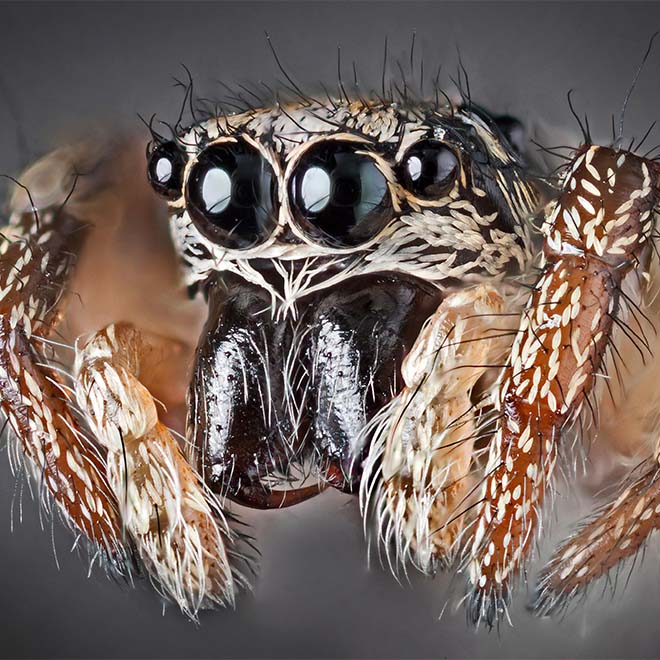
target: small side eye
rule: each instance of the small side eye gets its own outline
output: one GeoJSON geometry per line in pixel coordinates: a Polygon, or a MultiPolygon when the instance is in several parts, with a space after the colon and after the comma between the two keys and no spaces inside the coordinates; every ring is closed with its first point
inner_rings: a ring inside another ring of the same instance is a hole
{"type": "Polygon", "coordinates": [[[348,247],[359,245],[374,237],[392,217],[391,203],[387,180],[378,168],[373,158],[364,153],[357,153],[365,147],[354,142],[334,140],[313,145],[302,157],[290,180],[290,197],[297,224],[314,239],[331,246],[348,247]]]}
{"type": "Polygon", "coordinates": [[[451,190],[460,170],[459,160],[455,152],[447,145],[439,141],[430,139],[420,141],[412,145],[405,153],[400,166],[399,177],[402,184],[407,190],[420,199],[437,199],[443,196],[451,190]]]}
{"type": "Polygon", "coordinates": [[[495,118],[495,123],[517,153],[521,155],[525,152],[526,142],[526,133],[525,128],[521,121],[509,115],[503,115],[495,118]]]}
{"type": "Polygon", "coordinates": [[[228,249],[245,249],[264,242],[272,233],[277,223],[275,206],[276,178],[271,166],[255,148],[245,141],[216,143],[203,150],[190,171],[186,184],[186,205],[192,220],[201,233],[214,242],[228,249]]]}
{"type": "Polygon", "coordinates": [[[178,199],[182,193],[183,174],[186,162],[186,156],[175,142],[171,141],[162,144],[155,148],[149,157],[148,166],[148,177],[152,186],[157,193],[171,200],[178,199]]]}

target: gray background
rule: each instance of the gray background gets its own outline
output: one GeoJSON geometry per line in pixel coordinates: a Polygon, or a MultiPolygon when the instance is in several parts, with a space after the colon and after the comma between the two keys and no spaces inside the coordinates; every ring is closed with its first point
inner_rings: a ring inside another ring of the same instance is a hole
{"type": "MultiPolygon", "coordinates": [[[[347,79],[354,58],[366,83],[378,84],[384,36],[389,35],[391,52],[405,60],[413,28],[428,71],[444,61],[444,82],[455,70],[458,44],[470,76],[473,96],[494,109],[560,127],[573,127],[564,95],[570,87],[576,88],[576,104],[589,115],[596,137],[608,135],[610,114],[617,111],[651,33],[660,27],[660,4],[430,3],[222,3],[112,4],[0,4],[0,76],[11,97],[0,103],[0,172],[15,173],[22,160],[16,116],[35,155],[98,118],[137,125],[136,112],[175,119],[180,97],[169,78],[184,62],[207,93],[213,94],[213,79],[274,82],[280,76],[267,49],[262,30],[270,31],[282,59],[300,82],[335,81],[337,42],[342,44],[347,79]]],[[[144,586],[133,590],[113,584],[96,571],[88,579],[85,568],[68,550],[69,537],[56,527],[57,570],[48,523],[42,532],[36,506],[25,496],[22,522],[10,533],[10,514],[14,483],[4,456],[0,468],[0,648],[3,656],[208,657],[360,656],[365,657],[621,657],[658,656],[660,649],[658,548],[653,544],[628,589],[612,598],[599,592],[563,621],[537,620],[525,611],[526,596],[523,589],[513,607],[515,627],[491,634],[468,631],[462,610],[438,617],[446,600],[447,578],[429,580],[413,575],[410,585],[400,586],[375,563],[369,570],[356,505],[333,493],[294,509],[251,516],[264,558],[254,593],[241,596],[237,611],[205,614],[197,628],[170,606],[163,615],[158,600],[144,586]]],[[[629,108],[628,135],[641,134],[652,120],[660,117],[660,47],[653,54],[629,108]]],[[[569,498],[543,549],[567,531],[580,505],[569,498]]]]}

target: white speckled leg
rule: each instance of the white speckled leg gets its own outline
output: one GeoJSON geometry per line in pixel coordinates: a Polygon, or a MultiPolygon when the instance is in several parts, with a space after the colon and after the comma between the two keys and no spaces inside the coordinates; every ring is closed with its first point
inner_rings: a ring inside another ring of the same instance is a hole
{"type": "Polygon", "coordinates": [[[0,235],[0,405],[7,418],[10,431],[17,440],[16,462],[25,466],[38,484],[36,489],[46,506],[53,501],[61,515],[78,535],[90,542],[92,554],[99,552],[119,570],[123,570],[125,557],[116,502],[106,478],[104,457],[83,426],[72,404],[66,375],[54,359],[53,340],[77,257],[86,239],[88,227],[79,218],[79,207],[69,198],[73,187],[74,153],[57,152],[37,163],[22,176],[23,187],[18,187],[12,201],[9,222],[0,235]]]}
{"type": "Polygon", "coordinates": [[[166,367],[181,345],[166,338],[143,334],[128,324],[116,324],[96,333],[77,353],[75,369],[77,377],[77,398],[99,440],[108,451],[108,478],[116,494],[123,524],[133,540],[148,570],[166,595],[176,601],[184,612],[195,618],[199,609],[217,604],[234,604],[234,581],[226,550],[233,537],[216,499],[185,459],[178,444],[166,426],[160,421],[154,398],[141,381],[152,378],[155,370],[166,367]]]}
{"type": "Polygon", "coordinates": [[[514,312],[523,299],[515,289],[507,295],[490,285],[479,285],[448,296],[430,318],[401,367],[405,387],[385,411],[374,420],[374,439],[366,465],[361,496],[365,513],[375,513],[377,533],[389,553],[392,546],[398,563],[410,559],[421,570],[431,572],[438,561],[448,562],[453,556],[476,499],[475,444],[489,415],[479,420],[482,409],[472,401],[473,390],[478,380],[491,370],[492,378],[480,401],[487,406],[489,399],[487,393],[510,346],[515,323],[514,312]]]}

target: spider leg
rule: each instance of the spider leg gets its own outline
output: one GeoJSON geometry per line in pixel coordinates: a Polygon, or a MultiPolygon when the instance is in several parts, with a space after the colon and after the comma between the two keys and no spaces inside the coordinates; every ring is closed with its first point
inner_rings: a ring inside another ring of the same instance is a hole
{"type": "MultiPolygon", "coordinates": [[[[364,513],[375,515],[380,541],[389,553],[394,548],[396,562],[388,561],[392,567],[409,559],[421,570],[431,572],[438,561],[449,562],[477,498],[475,491],[477,476],[474,470],[475,447],[486,426],[492,423],[492,416],[484,412],[493,384],[492,380],[481,393],[479,402],[473,402],[476,385],[493,364],[493,370],[504,361],[513,332],[512,317],[503,313],[516,306],[505,299],[504,293],[489,285],[480,285],[447,296],[429,319],[402,366],[404,389],[372,422],[369,432],[374,435],[361,486],[361,502],[364,513]]],[[[517,291],[509,295],[513,301],[519,295],[517,291]]]]}
{"type": "Polygon", "coordinates": [[[574,422],[592,388],[615,323],[620,324],[619,307],[622,279],[638,263],[651,235],[657,198],[658,165],[623,151],[593,146],[581,148],[565,174],[561,195],[546,218],[543,229],[545,236],[543,269],[526,307],[497,396],[501,416],[490,447],[490,455],[482,488],[482,501],[470,550],[470,596],[467,615],[474,624],[483,620],[491,627],[505,611],[515,573],[523,570],[539,526],[541,505],[556,462],[559,441],[563,431],[574,422]]]}
{"type": "Polygon", "coordinates": [[[234,538],[218,501],[186,460],[181,449],[167,427],[160,421],[154,398],[144,384],[162,377],[163,362],[171,361],[181,347],[178,342],[159,336],[140,332],[129,324],[116,324],[96,333],[77,353],[75,366],[77,399],[98,439],[107,450],[108,477],[118,500],[123,525],[131,537],[147,569],[165,594],[175,601],[182,610],[194,618],[199,609],[219,604],[233,604],[235,583],[226,547],[234,538]]]}
{"type": "MultiPolygon", "coordinates": [[[[620,470],[620,464],[634,461],[635,465],[621,486],[561,544],[544,567],[537,582],[533,607],[538,614],[551,615],[566,610],[574,596],[587,591],[589,587],[626,559],[634,557],[660,523],[660,473],[658,463],[660,455],[660,419],[658,412],[660,389],[658,382],[658,352],[660,337],[651,335],[648,339],[652,350],[635,353],[637,347],[632,342],[621,341],[617,347],[627,371],[625,381],[610,380],[600,394],[609,410],[598,423],[598,444],[591,453],[591,472],[601,467],[620,470]],[[653,452],[645,459],[651,444],[653,452]]],[[[643,300],[643,306],[634,304],[652,328],[658,313],[658,302],[654,294],[658,273],[658,263],[647,263],[650,290],[644,293],[642,283],[648,277],[625,278],[631,282],[629,301],[643,300]]],[[[638,322],[635,327],[641,335],[643,328],[638,322]]],[[[607,478],[604,471],[598,482],[607,478]]],[[[616,580],[608,581],[614,588],[616,580]]]]}
{"type": "Polygon", "coordinates": [[[536,598],[533,607],[538,614],[551,614],[566,607],[571,597],[605,574],[620,562],[636,554],[652,532],[660,527],[660,469],[656,459],[650,459],[643,464],[642,475],[629,484],[617,498],[605,506],[575,532],[555,553],[543,570],[539,579],[536,598]]]}
{"type": "Polygon", "coordinates": [[[27,172],[12,201],[9,222],[0,237],[0,404],[22,451],[19,459],[35,477],[44,503],[52,500],[67,523],[97,548],[120,570],[125,559],[115,498],[106,480],[104,461],[98,449],[84,431],[64,383],[53,362],[52,337],[63,308],[63,301],[76,258],[85,241],[88,229],[67,203],[75,183],[70,162],[65,155],[54,155],[27,172]],[[29,188],[34,190],[35,198],[24,192],[29,188]],[[44,187],[44,171],[50,179],[44,187]]]}

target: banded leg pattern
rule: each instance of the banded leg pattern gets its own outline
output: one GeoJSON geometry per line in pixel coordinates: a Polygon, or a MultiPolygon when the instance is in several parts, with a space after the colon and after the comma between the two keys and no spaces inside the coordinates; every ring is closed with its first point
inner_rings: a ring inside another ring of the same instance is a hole
{"type": "Polygon", "coordinates": [[[38,491],[45,505],[52,499],[66,522],[84,538],[91,542],[91,552],[99,551],[120,571],[126,555],[122,544],[116,501],[105,475],[104,460],[97,447],[85,432],[73,407],[69,391],[58,374],[49,340],[60,315],[68,281],[85,237],[86,227],[62,207],[51,207],[39,212],[35,210],[14,212],[0,240],[0,404],[21,450],[16,454],[36,479],[38,491]]]}
{"type": "Polygon", "coordinates": [[[498,401],[501,417],[493,440],[483,485],[477,525],[470,549],[470,581],[469,618],[474,624],[483,621],[492,626],[504,613],[513,581],[524,566],[539,528],[542,502],[555,466],[560,436],[580,413],[600,369],[614,323],[618,322],[620,294],[623,278],[638,264],[651,236],[657,195],[658,166],[628,152],[592,146],[581,149],[566,173],[561,194],[544,223],[544,266],[522,317],[509,362],[502,375],[498,401]]]}
{"type": "Polygon", "coordinates": [[[200,609],[219,605],[233,605],[236,579],[240,580],[240,574],[234,574],[229,563],[227,546],[232,544],[235,538],[216,499],[187,461],[172,434],[159,418],[154,398],[143,384],[169,354],[176,351],[175,342],[163,337],[143,334],[128,324],[115,324],[97,333],[77,352],[75,369],[78,404],[86,413],[97,438],[107,450],[108,477],[118,500],[122,521],[147,569],[164,595],[172,599],[190,616],[195,618],[200,609]]]}
{"type": "Polygon", "coordinates": [[[641,475],[626,487],[615,500],[606,505],[594,516],[580,527],[557,551],[543,570],[538,581],[534,610],[540,614],[550,614],[560,611],[568,605],[571,598],[625,560],[638,552],[653,531],[660,527],[660,469],[655,459],[651,459],[642,466],[641,475]]]}
{"type": "Polygon", "coordinates": [[[493,421],[482,409],[482,404],[490,400],[492,385],[486,386],[477,403],[473,403],[473,392],[478,381],[491,370],[495,373],[505,357],[514,329],[504,310],[515,308],[519,292],[502,292],[489,285],[480,285],[448,295],[428,321],[401,367],[405,386],[392,403],[373,420],[373,441],[365,466],[361,494],[362,512],[376,516],[379,540],[386,549],[388,558],[393,547],[397,565],[410,559],[421,571],[432,572],[437,564],[446,564],[452,559],[464,530],[469,529],[478,476],[475,448],[484,432],[483,425],[493,421]]]}

